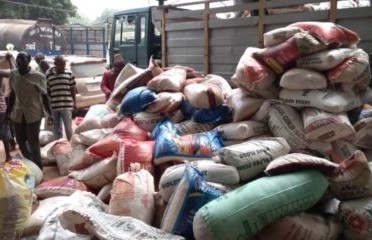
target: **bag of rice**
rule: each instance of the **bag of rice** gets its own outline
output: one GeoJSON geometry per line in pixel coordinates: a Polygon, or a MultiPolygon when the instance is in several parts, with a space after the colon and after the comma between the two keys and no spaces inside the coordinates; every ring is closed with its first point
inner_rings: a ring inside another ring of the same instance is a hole
{"type": "Polygon", "coordinates": [[[265,47],[269,47],[274,46],[286,41],[287,40],[295,34],[302,31],[299,27],[280,27],[282,28],[277,28],[275,29],[264,33],[263,38],[264,36],[264,45],[265,47]]]}
{"type": "Polygon", "coordinates": [[[233,239],[250,239],[259,232],[266,226],[285,216],[307,210],[317,203],[323,195],[328,186],[327,178],[317,171],[311,170],[305,170],[276,176],[264,177],[258,179],[250,182],[234,190],[227,193],[221,197],[210,202],[203,206],[196,214],[193,221],[193,227],[194,235],[196,240],[207,240],[218,239],[222,240],[233,239]]]}
{"type": "Polygon", "coordinates": [[[297,90],[306,89],[322,89],[327,88],[327,79],[325,75],[319,72],[313,70],[302,68],[292,68],[284,73],[281,77],[280,80],[280,86],[287,89],[297,90]]]}
{"type": "Polygon", "coordinates": [[[117,77],[115,81],[114,89],[118,88],[121,84],[123,82],[130,77],[139,73],[141,73],[145,70],[140,68],[139,68],[135,66],[130,63],[127,63],[121,71],[117,77]]]}
{"type": "Polygon", "coordinates": [[[279,138],[269,138],[257,140],[250,140],[236,145],[232,145],[227,147],[223,147],[217,151],[217,154],[225,164],[236,167],[238,171],[240,178],[240,182],[245,182],[263,172],[266,166],[273,160],[278,157],[288,154],[290,150],[290,148],[286,140],[283,138],[277,137],[279,138]]]}
{"type": "Polygon", "coordinates": [[[215,123],[198,123],[191,120],[187,120],[176,124],[174,126],[179,134],[182,135],[194,134],[196,133],[207,132],[213,129],[216,125],[215,123]]]}
{"type": "Polygon", "coordinates": [[[244,91],[238,88],[237,89],[233,89],[233,93],[228,101],[229,105],[233,108],[233,122],[238,122],[242,121],[247,120],[258,110],[265,100],[266,99],[249,97],[244,91]]]}
{"type": "Polygon", "coordinates": [[[184,98],[184,95],[180,92],[161,92],[157,94],[157,99],[148,105],[145,110],[146,112],[155,113],[164,113],[171,112],[177,110],[180,106],[184,98]]]}
{"type": "Polygon", "coordinates": [[[341,202],[339,207],[338,216],[341,221],[344,228],[344,234],[345,240],[363,240],[372,238],[372,221],[371,223],[372,215],[372,197],[367,197],[365,198],[361,198],[353,200],[343,201],[341,202]]]}
{"type": "Polygon", "coordinates": [[[243,54],[240,59],[237,66],[235,73],[231,79],[234,84],[241,86],[245,86],[245,89],[253,91],[258,90],[262,90],[271,87],[275,81],[276,77],[275,73],[264,64],[260,62],[253,57],[253,54],[261,52],[262,50],[258,48],[248,47],[243,54]]]}
{"type": "Polygon", "coordinates": [[[139,87],[128,91],[128,92],[124,97],[120,105],[120,110],[119,110],[122,115],[130,115],[143,111],[147,108],[149,104],[155,101],[158,97],[156,93],[146,87],[139,87]]]}
{"type": "Polygon", "coordinates": [[[60,177],[52,179],[42,183],[38,186],[35,189],[35,194],[41,199],[57,196],[68,196],[72,194],[77,190],[86,191],[88,190],[85,184],[73,178],[69,178],[68,176],[62,176],[64,177],[60,177]]]}
{"type": "Polygon", "coordinates": [[[224,140],[231,140],[248,139],[255,136],[263,135],[269,133],[269,130],[267,125],[268,124],[255,121],[247,120],[249,121],[244,121],[232,123],[222,124],[216,127],[216,128],[218,132],[224,140]]]}
{"type": "Polygon", "coordinates": [[[326,50],[316,53],[297,59],[296,64],[297,67],[310,69],[320,71],[324,71],[329,70],[335,67],[346,59],[352,56],[355,50],[351,48],[340,48],[336,49],[326,50]]]}
{"type": "Polygon", "coordinates": [[[240,180],[238,172],[235,167],[222,164],[209,160],[199,160],[184,164],[178,164],[167,168],[160,178],[159,183],[159,191],[164,201],[168,202],[177,185],[180,181],[185,171],[187,164],[189,164],[196,169],[202,174],[206,181],[210,182],[219,183],[223,184],[230,185],[238,184],[240,180]]]}
{"type": "Polygon", "coordinates": [[[346,92],[335,90],[330,89],[318,90],[296,90],[282,89],[279,94],[279,98],[283,100],[284,103],[290,106],[301,108],[302,107],[311,107],[320,109],[328,112],[335,113],[339,113],[348,111],[361,106],[362,104],[361,98],[354,92],[346,92]]]}
{"type": "Polygon", "coordinates": [[[192,225],[194,214],[203,206],[207,203],[221,196],[222,194],[219,190],[207,184],[203,176],[198,170],[187,164],[186,165],[185,171],[170,200],[165,211],[161,224],[161,228],[163,231],[183,236],[187,239],[193,239],[193,232],[192,225]]]}
{"type": "Polygon", "coordinates": [[[328,142],[332,142],[336,140],[351,136],[353,136],[355,132],[354,127],[352,126],[346,113],[340,113],[336,114],[330,113],[314,108],[305,108],[302,112],[302,119],[303,119],[305,138],[309,139],[328,142]]]}
{"type": "Polygon", "coordinates": [[[116,175],[117,155],[114,155],[110,157],[100,161],[92,165],[85,169],[69,172],[68,176],[76,179],[84,183],[88,187],[95,190],[99,190],[105,185],[111,183],[115,179],[116,175]]]}
{"type": "Polygon", "coordinates": [[[348,159],[353,156],[353,155],[358,149],[356,146],[347,141],[343,140],[339,140],[332,142],[332,150],[330,153],[331,158],[333,162],[338,163],[342,162],[344,160],[348,159]]]}
{"type": "Polygon", "coordinates": [[[94,129],[86,131],[79,133],[79,135],[80,143],[85,145],[86,146],[90,146],[92,145],[101,139],[105,138],[112,134],[114,130],[113,128],[101,128],[99,129],[94,129]]]}
{"type": "Polygon", "coordinates": [[[111,196],[110,197],[110,192],[112,188],[112,183],[108,183],[110,184],[107,184],[100,189],[97,195],[97,198],[104,202],[106,204],[108,204],[111,196]]]}
{"type": "Polygon", "coordinates": [[[142,129],[148,132],[151,132],[155,127],[164,117],[164,116],[158,113],[138,112],[140,113],[133,114],[133,121],[142,129]]]}
{"type": "Polygon", "coordinates": [[[139,127],[132,119],[128,117],[124,117],[120,123],[114,128],[113,133],[123,139],[124,138],[129,138],[141,141],[145,141],[147,140],[149,136],[148,132],[139,127]]]}
{"type": "Polygon", "coordinates": [[[39,134],[39,138],[40,146],[44,146],[51,142],[55,140],[55,139],[54,135],[52,131],[45,130],[41,130],[39,134]]]}
{"type": "Polygon", "coordinates": [[[307,55],[321,51],[327,47],[313,36],[307,32],[298,32],[286,41],[274,46],[266,48],[260,52],[256,52],[252,55],[263,62],[268,66],[277,74],[281,74],[285,72],[289,68],[294,66],[296,60],[307,55]]]}
{"type": "Polygon", "coordinates": [[[86,151],[87,147],[83,145],[79,144],[74,146],[73,147],[70,158],[68,167],[69,171],[78,170],[85,168],[91,165],[100,160],[100,158],[95,157],[88,155],[90,154],[86,151]]]}
{"type": "Polygon", "coordinates": [[[150,80],[147,84],[148,89],[150,89],[156,92],[161,92],[165,91],[174,92],[180,92],[182,89],[184,85],[186,78],[186,70],[182,68],[175,66],[161,73],[150,80]]]}
{"type": "Polygon", "coordinates": [[[330,182],[329,190],[337,199],[342,200],[346,200],[372,196],[372,171],[369,166],[365,155],[363,152],[358,150],[350,159],[345,160],[339,164],[339,174],[335,176],[329,178],[329,184],[330,182]]]}
{"type": "Polygon", "coordinates": [[[131,171],[130,171],[120,175],[115,178],[112,189],[110,193],[111,196],[107,213],[120,216],[130,216],[138,219],[148,224],[151,224],[154,213],[154,200],[153,195],[155,191],[153,176],[147,171],[143,169],[140,169],[140,164],[131,164],[131,171]]]}

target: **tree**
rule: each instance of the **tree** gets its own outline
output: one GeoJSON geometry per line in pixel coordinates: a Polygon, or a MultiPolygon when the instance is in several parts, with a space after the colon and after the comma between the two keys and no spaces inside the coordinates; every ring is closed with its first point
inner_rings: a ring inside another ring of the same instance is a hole
{"type": "Polygon", "coordinates": [[[54,24],[58,25],[62,25],[68,23],[68,18],[77,16],[77,8],[71,2],[71,0],[0,0],[0,18],[19,19],[23,19],[36,20],[39,18],[48,18],[52,20],[54,24]]]}

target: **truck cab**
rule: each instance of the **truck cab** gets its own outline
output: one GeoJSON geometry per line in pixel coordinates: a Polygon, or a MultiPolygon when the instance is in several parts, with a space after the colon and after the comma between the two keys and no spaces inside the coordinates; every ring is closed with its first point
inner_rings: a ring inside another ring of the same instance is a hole
{"type": "Polygon", "coordinates": [[[160,33],[155,28],[152,22],[152,7],[146,7],[144,8],[140,8],[121,11],[114,14],[109,51],[110,64],[112,63],[113,57],[116,53],[120,53],[126,63],[130,63],[141,68],[147,68],[150,57],[152,56],[156,59],[160,59],[161,44],[160,33]]]}

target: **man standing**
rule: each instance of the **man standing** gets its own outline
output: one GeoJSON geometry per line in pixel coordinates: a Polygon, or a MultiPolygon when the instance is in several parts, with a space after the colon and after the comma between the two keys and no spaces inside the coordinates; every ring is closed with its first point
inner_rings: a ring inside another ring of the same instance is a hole
{"type": "Polygon", "coordinates": [[[17,55],[16,60],[17,68],[10,72],[10,84],[11,92],[9,98],[9,104],[6,111],[5,118],[8,122],[9,118],[12,122],[17,142],[23,156],[31,160],[42,169],[41,155],[40,151],[39,136],[41,119],[44,117],[44,108],[50,116],[51,110],[49,104],[47,94],[47,89],[45,77],[42,73],[32,70],[29,64],[31,60],[31,56],[26,52],[21,52],[17,55]]]}
{"type": "Polygon", "coordinates": [[[62,120],[63,122],[66,136],[69,141],[72,135],[72,111],[75,107],[76,84],[75,79],[73,74],[70,70],[66,69],[66,61],[63,56],[59,55],[54,58],[54,66],[48,70],[46,74],[48,90],[49,97],[52,110],[53,120],[53,132],[56,139],[62,138],[62,120]]]}
{"type": "Polygon", "coordinates": [[[104,94],[105,94],[106,100],[106,102],[109,98],[111,94],[114,89],[116,80],[119,74],[124,67],[124,61],[120,54],[116,54],[114,57],[113,64],[113,68],[106,71],[104,73],[102,77],[101,85],[101,89],[104,94]]]}

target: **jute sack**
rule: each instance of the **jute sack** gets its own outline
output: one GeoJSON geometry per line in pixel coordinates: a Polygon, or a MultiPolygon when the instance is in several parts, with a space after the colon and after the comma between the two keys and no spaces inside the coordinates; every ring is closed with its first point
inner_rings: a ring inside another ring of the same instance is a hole
{"type": "Polygon", "coordinates": [[[342,225],[334,217],[324,216],[316,214],[301,212],[301,213],[284,217],[266,227],[253,238],[253,240],[267,240],[271,239],[280,240],[297,240],[301,239],[312,240],[318,240],[323,239],[332,240],[336,240],[340,239],[342,232],[342,225]]]}
{"type": "Polygon", "coordinates": [[[217,130],[221,136],[224,140],[231,140],[248,139],[252,137],[261,135],[269,133],[269,130],[267,124],[265,123],[255,121],[247,120],[248,121],[244,121],[233,123],[222,124],[216,127],[217,130]]]}
{"type": "MultiPolygon", "coordinates": [[[[229,185],[238,184],[240,180],[238,172],[236,168],[232,166],[229,166],[224,164],[216,163],[210,160],[200,160],[189,163],[194,167],[199,170],[203,175],[206,181],[224,184],[229,185]]],[[[178,164],[171,167],[168,167],[162,175],[159,181],[159,191],[164,201],[168,202],[171,196],[185,171],[186,165],[184,164],[178,164]]]]}
{"type": "Polygon", "coordinates": [[[275,29],[264,33],[264,46],[267,47],[274,46],[281,43],[285,41],[294,35],[294,34],[302,31],[300,28],[296,27],[280,27],[282,28],[277,28],[275,29]]]}
{"type": "Polygon", "coordinates": [[[314,108],[306,108],[302,110],[302,120],[303,118],[305,137],[309,139],[328,142],[332,142],[336,140],[344,138],[354,134],[355,132],[354,128],[350,122],[348,117],[346,113],[340,113],[336,114],[330,113],[314,108]]]}
{"type": "Polygon", "coordinates": [[[268,225],[285,216],[304,211],[310,208],[320,200],[328,186],[327,178],[317,171],[311,170],[305,170],[276,176],[264,177],[258,179],[250,182],[234,190],[227,193],[221,197],[208,203],[198,210],[193,221],[193,231],[196,240],[206,240],[217,239],[221,240],[244,239],[250,239],[268,225]]]}
{"type": "Polygon", "coordinates": [[[279,94],[279,98],[283,100],[284,103],[291,106],[300,108],[305,107],[311,107],[320,109],[328,112],[335,113],[345,112],[361,106],[362,104],[361,98],[354,92],[346,92],[329,89],[319,90],[294,90],[282,89],[279,94]]]}
{"type": "Polygon", "coordinates": [[[237,168],[240,178],[240,182],[245,182],[263,172],[266,166],[274,159],[281,156],[288,154],[290,150],[290,147],[285,139],[280,137],[275,138],[270,138],[258,140],[250,140],[236,145],[232,145],[227,147],[223,147],[217,151],[217,154],[226,165],[233,166],[237,168]]]}
{"type": "Polygon", "coordinates": [[[367,197],[365,198],[360,198],[346,201],[342,201],[339,207],[338,216],[341,221],[344,228],[344,236],[346,240],[357,240],[372,239],[372,224],[371,220],[372,216],[372,197],[367,197]]]}
{"type": "Polygon", "coordinates": [[[322,89],[327,88],[327,79],[325,75],[319,72],[313,70],[302,68],[292,68],[284,73],[281,77],[280,80],[280,86],[287,89],[297,90],[304,89],[322,89]]]}

